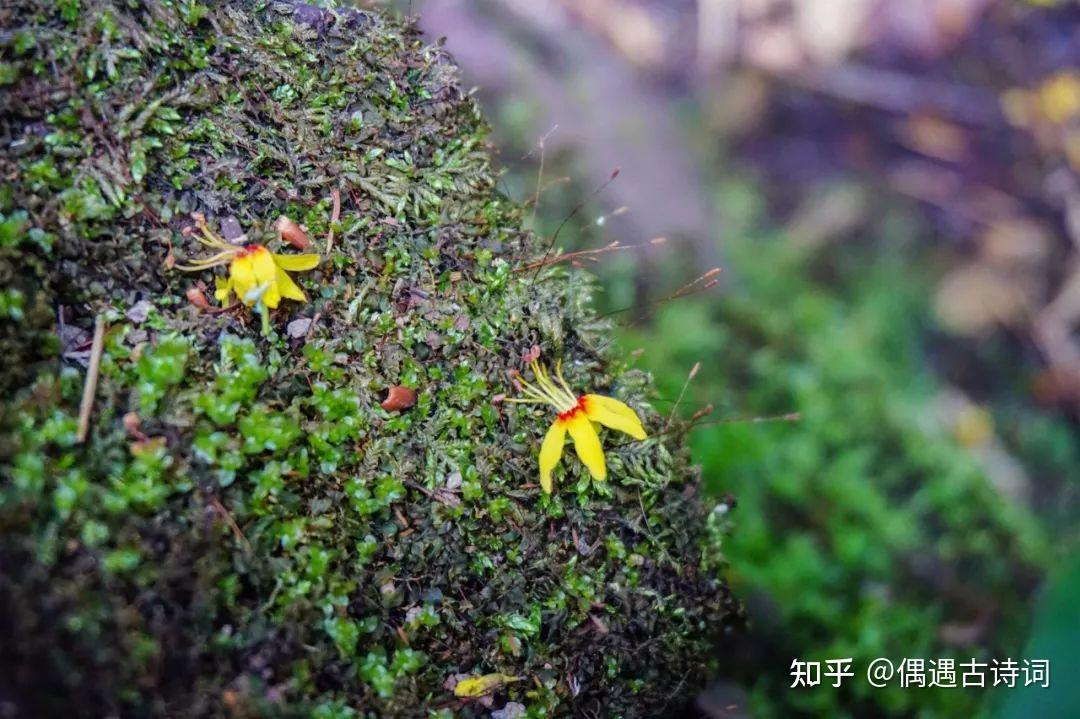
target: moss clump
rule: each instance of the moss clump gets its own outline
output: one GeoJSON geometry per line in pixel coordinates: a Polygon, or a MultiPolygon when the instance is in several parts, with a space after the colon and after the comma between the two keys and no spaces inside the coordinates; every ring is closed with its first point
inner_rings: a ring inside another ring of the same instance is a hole
{"type": "Polygon", "coordinates": [[[283,3],[24,2],[4,11],[0,140],[15,150],[0,158],[0,274],[34,311],[6,312],[0,341],[20,352],[0,373],[5,387],[22,387],[0,406],[0,694],[21,715],[274,715],[319,716],[480,714],[481,706],[456,702],[445,682],[456,674],[498,672],[525,677],[494,698],[520,702],[534,715],[654,716],[675,712],[704,678],[712,638],[739,615],[725,589],[701,558],[705,523],[682,442],[667,434],[636,444],[608,438],[609,482],[593,484],[576,461],[565,462],[558,493],[546,498],[535,485],[536,452],[549,418],[493,401],[510,389],[507,374],[534,345],[558,358],[578,388],[614,394],[636,406],[654,432],[663,424],[645,403],[650,381],[603,356],[607,327],[588,310],[589,278],[557,269],[516,272],[535,253],[515,206],[498,196],[484,143],[485,127],[439,46],[425,46],[411,29],[378,14],[283,3]],[[272,223],[282,213],[306,225],[318,251],[325,251],[335,189],[342,197],[334,250],[315,271],[298,276],[312,302],[277,309],[266,337],[251,312],[202,313],[184,298],[197,278],[169,268],[199,248],[182,230],[202,211],[214,226],[276,247],[272,223]],[[76,429],[87,337],[96,315],[108,324],[90,437],[79,444],[76,429]],[[415,407],[391,413],[378,406],[384,390],[396,384],[419,391],[415,407]]]}

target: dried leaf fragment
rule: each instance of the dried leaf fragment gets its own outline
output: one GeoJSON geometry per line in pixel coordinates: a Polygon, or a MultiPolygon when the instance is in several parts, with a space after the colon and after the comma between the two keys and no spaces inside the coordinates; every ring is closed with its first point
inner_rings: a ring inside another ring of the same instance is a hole
{"type": "Polygon", "coordinates": [[[211,309],[211,306],[201,289],[197,286],[190,286],[186,292],[186,297],[190,304],[201,310],[207,310],[211,309]]]}
{"type": "Polygon", "coordinates": [[[286,216],[282,215],[275,224],[275,228],[279,233],[282,238],[295,248],[299,250],[305,250],[309,248],[311,243],[305,231],[298,225],[286,216]]]}
{"type": "Polygon", "coordinates": [[[380,405],[384,410],[391,411],[399,411],[407,409],[411,407],[415,404],[417,396],[416,391],[404,386],[397,385],[390,388],[387,397],[380,405]]]}
{"type": "Polygon", "coordinates": [[[299,318],[289,322],[286,330],[288,338],[297,339],[302,338],[306,336],[313,322],[312,318],[299,318]]]}
{"type": "Polygon", "coordinates": [[[509,683],[519,681],[522,677],[497,673],[466,678],[458,682],[454,689],[455,696],[466,698],[476,698],[490,694],[509,683]]]}
{"type": "Polygon", "coordinates": [[[129,308],[125,314],[126,318],[136,324],[140,324],[146,321],[150,311],[153,309],[153,305],[147,300],[144,299],[137,302],[129,308]]]}

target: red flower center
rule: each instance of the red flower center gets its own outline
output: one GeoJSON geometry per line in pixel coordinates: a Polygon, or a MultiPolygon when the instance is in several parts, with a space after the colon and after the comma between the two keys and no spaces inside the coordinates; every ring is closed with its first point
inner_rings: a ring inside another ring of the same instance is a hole
{"type": "Polygon", "coordinates": [[[564,412],[560,412],[557,416],[560,421],[567,421],[574,417],[578,412],[585,411],[586,407],[586,397],[583,396],[578,397],[576,406],[571,409],[564,412]]]}
{"type": "Polygon", "coordinates": [[[239,251],[237,256],[242,257],[257,253],[266,249],[260,244],[247,244],[239,251]]]}

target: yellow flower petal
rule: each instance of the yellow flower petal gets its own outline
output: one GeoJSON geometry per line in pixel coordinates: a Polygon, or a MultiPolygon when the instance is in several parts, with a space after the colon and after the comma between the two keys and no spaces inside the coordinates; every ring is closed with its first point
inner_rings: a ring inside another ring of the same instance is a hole
{"type": "Polygon", "coordinates": [[[299,286],[295,283],[287,273],[278,266],[276,274],[276,283],[278,291],[282,297],[302,302],[307,302],[306,296],[299,286]]]}
{"type": "Polygon", "coordinates": [[[607,475],[605,461],[601,444],[597,433],[588,417],[584,412],[578,411],[566,420],[567,427],[574,441],[577,454],[596,480],[605,480],[607,475]]]}
{"type": "Polygon", "coordinates": [[[316,254],[284,255],[283,254],[273,254],[273,260],[276,265],[282,269],[288,271],[304,271],[312,269],[317,266],[320,260],[320,256],[316,254]]]}
{"type": "Polygon", "coordinates": [[[243,259],[249,260],[251,269],[252,285],[245,293],[239,293],[243,301],[250,306],[255,304],[257,299],[261,299],[265,306],[272,309],[279,305],[281,296],[276,285],[276,279],[277,267],[270,252],[260,245],[246,247],[247,255],[243,259]],[[263,289],[261,296],[257,298],[251,295],[252,290],[258,290],[263,289]]]}
{"type": "Polygon", "coordinates": [[[483,696],[492,693],[506,684],[519,681],[520,677],[504,674],[495,673],[462,679],[454,688],[454,694],[459,697],[474,698],[483,696]]]}
{"type": "Polygon", "coordinates": [[[230,265],[229,272],[231,285],[240,300],[248,304],[246,297],[257,285],[253,265],[253,258],[249,255],[237,256],[230,265]]]}
{"type": "Polygon", "coordinates": [[[276,265],[273,254],[261,246],[255,246],[250,250],[255,278],[259,285],[274,282],[276,271],[276,265]]]}
{"type": "Polygon", "coordinates": [[[553,486],[551,474],[561,458],[563,452],[567,427],[567,423],[557,418],[547,432],[541,446],[539,455],[540,477],[541,486],[546,493],[551,493],[553,486]]]}
{"type": "Polygon", "coordinates": [[[214,297],[220,302],[224,304],[232,291],[233,282],[231,277],[227,278],[215,277],[215,282],[216,288],[214,297]]]}
{"type": "Polygon", "coordinates": [[[272,282],[265,285],[266,289],[261,298],[266,307],[273,309],[277,308],[280,303],[281,295],[278,286],[276,282],[272,282]]]}
{"type": "Polygon", "coordinates": [[[1080,78],[1075,74],[1067,72],[1061,72],[1042,84],[1039,91],[1039,97],[1044,115],[1053,123],[1062,124],[1080,111],[1080,78]]]}
{"type": "Polygon", "coordinates": [[[586,414],[590,419],[610,428],[623,432],[638,440],[644,440],[647,435],[637,415],[632,408],[620,401],[609,397],[592,394],[584,396],[584,406],[586,414]]]}

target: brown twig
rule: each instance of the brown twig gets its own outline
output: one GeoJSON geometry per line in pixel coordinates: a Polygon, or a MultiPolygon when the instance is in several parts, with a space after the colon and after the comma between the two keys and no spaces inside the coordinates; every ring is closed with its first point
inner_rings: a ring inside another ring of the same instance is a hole
{"type": "Polygon", "coordinates": [[[700,360],[693,365],[672,408],[665,424],[665,430],[670,426],[673,419],[676,415],[678,408],[684,397],[689,385],[692,381],[700,369],[701,365],[700,360]]]}
{"type": "Polygon", "coordinates": [[[333,248],[334,240],[334,226],[339,220],[341,207],[340,194],[340,190],[336,188],[331,191],[331,197],[333,203],[327,242],[327,255],[329,256],[333,248]]]}
{"type": "Polygon", "coordinates": [[[210,498],[215,510],[220,514],[234,535],[241,543],[248,554],[252,553],[252,547],[228,510],[220,501],[216,496],[211,494],[210,498]]]}
{"type": "Polygon", "coordinates": [[[667,241],[665,237],[657,237],[643,243],[630,245],[623,245],[619,241],[615,241],[601,248],[581,250],[572,252],[562,253],[555,256],[536,261],[515,269],[515,272],[527,271],[558,263],[563,261],[584,258],[590,259],[605,253],[633,249],[648,246],[653,246],[662,244],[667,241]]]}
{"type": "Polygon", "coordinates": [[[543,188],[543,178],[545,159],[545,143],[546,135],[540,138],[538,142],[538,147],[540,155],[535,194],[533,199],[530,226],[536,228],[536,217],[543,188]]]}
{"type": "MultiPolygon", "coordinates": [[[[715,277],[722,269],[714,267],[669,295],[658,300],[627,306],[601,314],[598,317],[605,318],[633,310],[643,310],[649,308],[658,308],[669,302],[688,296],[704,292],[719,284],[715,277]]],[[[617,340],[617,336],[613,335],[605,342],[595,349],[597,353],[601,352],[617,340]]],[[[629,327],[644,319],[640,317],[632,321],[628,322],[625,326],[629,327]]]]}
{"type": "Polygon", "coordinates": [[[95,328],[90,352],[88,369],[84,384],[84,389],[80,405],[77,435],[77,441],[82,444],[87,438],[94,401],[103,351],[105,324],[104,316],[100,314],[95,318],[95,328]]]}
{"type": "Polygon", "coordinates": [[[567,223],[577,215],[586,206],[587,202],[604,191],[620,175],[620,169],[616,168],[612,172],[608,179],[598,187],[586,198],[573,207],[567,216],[561,221],[552,237],[547,244],[531,281],[535,281],[540,268],[544,266],[561,232],[567,223]]]}
{"type": "Polygon", "coordinates": [[[642,309],[654,306],[658,307],[668,302],[687,296],[703,292],[717,285],[718,281],[714,277],[721,272],[721,268],[713,268],[698,277],[667,296],[655,301],[625,307],[602,314],[601,317],[607,317],[634,309],[642,309]]]}
{"type": "MultiPolygon", "coordinates": [[[[689,423],[672,426],[650,435],[649,439],[660,437],[677,432],[689,432],[704,426],[731,424],[752,424],[782,422],[799,422],[802,418],[801,413],[794,412],[777,415],[746,418],[731,418],[711,420],[704,422],[699,419],[712,413],[714,406],[710,404],[694,414],[689,423]]],[[[635,444],[638,440],[628,440],[610,446],[612,450],[635,444]]]]}
{"type": "Polygon", "coordinates": [[[742,423],[749,424],[780,422],[800,422],[802,418],[801,412],[790,412],[785,414],[747,418],[731,418],[712,420],[705,422],[695,422],[687,429],[694,429],[705,426],[742,423]]]}

